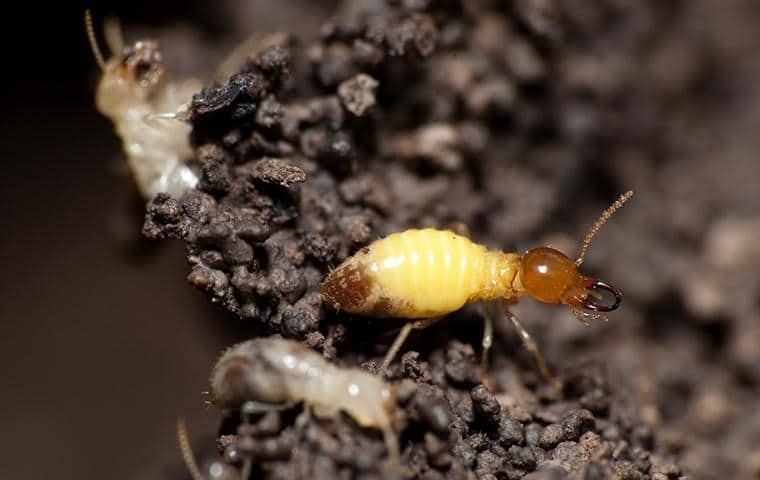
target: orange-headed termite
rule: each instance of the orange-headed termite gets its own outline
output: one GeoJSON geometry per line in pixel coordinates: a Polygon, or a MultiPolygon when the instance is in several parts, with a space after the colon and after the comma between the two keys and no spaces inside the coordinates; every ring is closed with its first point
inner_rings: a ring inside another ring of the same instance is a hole
{"type": "Polygon", "coordinates": [[[198,174],[187,162],[193,154],[189,141],[190,124],[179,119],[194,93],[201,89],[201,82],[191,79],[181,82],[161,82],[164,72],[157,40],[141,40],[124,47],[118,24],[114,22],[106,25],[106,39],[113,56],[105,60],[97,43],[89,10],[85,12],[85,24],[92,51],[102,72],[96,91],[96,106],[101,113],[110,118],[121,141],[137,185],[143,197],[149,200],[159,193],[168,193],[174,196],[181,196],[187,189],[195,186],[198,180],[198,174]]]}
{"type": "MultiPolygon", "coordinates": [[[[322,295],[335,309],[369,316],[416,319],[403,327],[385,356],[383,366],[388,367],[412,329],[422,329],[468,303],[498,300],[504,312],[518,331],[525,346],[533,353],[543,376],[556,384],[542,355],[529,334],[509,311],[509,306],[527,294],[542,302],[567,305],[584,325],[595,319],[606,319],[600,312],[614,311],[621,303],[621,293],[609,284],[596,278],[582,275],[579,270],[591,241],[602,226],[634,193],[629,191],[620,196],[596,221],[584,239],[579,257],[574,261],[558,250],[548,247],[533,248],[523,255],[491,250],[451,231],[430,229],[413,229],[393,234],[374,242],[347,259],[327,276],[322,286],[322,295]],[[611,304],[602,304],[601,290],[615,297],[611,304]]],[[[482,366],[485,371],[488,352],[491,346],[493,327],[488,308],[484,308],[485,325],[483,341],[482,366]]]]}

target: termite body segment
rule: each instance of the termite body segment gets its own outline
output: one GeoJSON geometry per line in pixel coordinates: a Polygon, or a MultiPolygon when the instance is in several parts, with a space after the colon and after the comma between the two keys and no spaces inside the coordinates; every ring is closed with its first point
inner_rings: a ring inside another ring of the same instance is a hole
{"type": "MultiPolygon", "coordinates": [[[[165,72],[156,40],[141,40],[122,48],[120,38],[110,41],[112,48],[118,48],[109,59],[104,59],[96,43],[90,15],[86,11],[85,22],[92,48],[102,72],[96,91],[95,99],[97,109],[112,121],[116,132],[123,142],[123,148],[139,189],[144,198],[151,199],[158,193],[168,193],[174,196],[181,196],[187,189],[196,186],[198,179],[198,173],[186,163],[193,155],[189,140],[190,124],[178,118],[178,114],[185,110],[192,97],[202,86],[198,80],[168,81],[162,79],[165,72]]],[[[113,39],[120,34],[112,32],[107,37],[113,39]]]]}
{"type": "Polygon", "coordinates": [[[222,408],[235,409],[249,401],[273,404],[289,404],[302,401],[320,416],[334,415],[343,410],[362,427],[377,428],[383,432],[389,456],[394,462],[398,460],[398,443],[391,426],[395,397],[392,387],[377,376],[356,368],[342,368],[329,362],[316,352],[295,341],[275,338],[264,338],[246,341],[229,348],[219,359],[211,374],[210,382],[212,403],[222,408]]]}
{"type": "Polygon", "coordinates": [[[515,298],[522,293],[515,281],[519,268],[520,255],[493,251],[451,231],[430,229],[411,229],[385,237],[362,249],[331,272],[323,284],[323,295],[336,309],[369,316],[418,319],[443,316],[457,310],[468,303],[505,298],[515,298]]]}
{"type": "MultiPolygon", "coordinates": [[[[620,304],[621,294],[610,285],[595,278],[583,276],[578,270],[591,241],[603,224],[633,193],[627,191],[601,215],[584,240],[579,258],[574,261],[555,249],[547,247],[534,248],[523,255],[491,250],[451,231],[431,229],[411,229],[379,239],[347,259],[329,274],[322,285],[323,299],[340,311],[370,316],[418,319],[404,326],[385,357],[383,365],[388,365],[412,329],[420,329],[471,302],[499,300],[504,312],[512,321],[525,345],[534,354],[544,377],[551,377],[542,356],[528,333],[508,311],[509,305],[528,295],[542,302],[568,305],[575,316],[584,323],[605,317],[597,313],[615,310],[620,304]],[[600,289],[615,296],[614,304],[605,306],[596,302],[601,298],[600,289]]],[[[492,322],[486,313],[482,363],[484,369],[491,342],[492,322]]]]}
{"type": "MultiPolygon", "coordinates": [[[[513,301],[524,293],[518,278],[521,257],[517,254],[491,250],[449,230],[423,229],[412,229],[390,235],[374,242],[346,260],[328,275],[322,286],[323,297],[336,309],[366,316],[418,319],[405,325],[388,351],[383,362],[384,367],[388,367],[412,329],[422,329],[469,303],[502,299],[513,301]]],[[[487,314],[483,342],[482,366],[485,371],[488,351],[491,345],[492,322],[487,314]]]]}

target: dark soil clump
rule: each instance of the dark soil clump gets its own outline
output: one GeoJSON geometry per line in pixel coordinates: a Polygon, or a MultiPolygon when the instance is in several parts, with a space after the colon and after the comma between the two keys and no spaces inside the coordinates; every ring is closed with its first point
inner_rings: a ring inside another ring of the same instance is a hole
{"type": "MultiPolygon", "coordinates": [[[[697,478],[745,478],[760,468],[748,439],[760,432],[758,420],[734,433],[737,412],[749,405],[760,380],[756,342],[743,341],[738,329],[757,340],[758,275],[732,256],[718,269],[709,257],[712,240],[757,238],[758,229],[739,220],[708,223],[739,210],[753,215],[742,196],[690,195],[695,191],[682,172],[716,178],[699,139],[682,140],[698,130],[694,117],[709,123],[711,92],[703,83],[706,75],[716,75],[716,55],[691,41],[690,10],[668,2],[516,1],[506,5],[483,1],[421,1],[354,2],[323,28],[321,38],[296,40],[286,34],[256,52],[225,82],[197,93],[189,110],[200,176],[198,188],[177,199],[159,195],[149,204],[143,232],[150,238],[179,238],[187,244],[191,284],[250,325],[252,334],[297,338],[339,364],[363,365],[372,372],[400,323],[352,317],[323,305],[319,287],[328,270],[374,239],[409,227],[463,228],[478,242],[511,251],[550,242],[572,256],[584,231],[615,196],[634,185],[638,197],[604,229],[585,268],[615,281],[627,299],[608,325],[584,330],[561,308],[528,305],[522,315],[567,387],[561,394],[543,383],[509,327],[500,326],[492,356],[492,389],[485,387],[478,368],[480,315],[468,307],[409,340],[404,353],[385,374],[398,390],[397,428],[402,446],[402,469],[386,466],[382,435],[359,427],[348,417],[298,420],[301,406],[242,421],[234,411],[222,429],[219,443],[231,465],[246,455],[254,457],[253,478],[671,479],[690,472],[697,478]],[[714,447],[707,461],[701,458],[706,439],[725,439],[737,452],[714,447]],[[719,282],[721,295],[712,302],[695,292],[710,290],[699,281],[719,282]],[[679,159],[682,153],[696,153],[691,164],[679,159]]],[[[733,182],[714,181],[714,189],[724,192],[749,181],[736,174],[733,182]]]]}

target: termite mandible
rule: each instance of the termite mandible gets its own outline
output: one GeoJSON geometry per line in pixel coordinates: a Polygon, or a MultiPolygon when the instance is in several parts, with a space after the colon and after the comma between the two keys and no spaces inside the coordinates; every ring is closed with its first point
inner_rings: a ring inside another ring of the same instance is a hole
{"type": "Polygon", "coordinates": [[[424,229],[411,229],[382,238],[361,249],[330,272],[322,285],[322,297],[338,311],[376,317],[413,319],[401,329],[384,358],[382,366],[388,367],[412,330],[425,328],[468,303],[483,302],[484,324],[481,364],[482,372],[486,373],[488,354],[492,344],[493,322],[486,302],[496,301],[518,332],[523,344],[534,356],[542,376],[555,386],[561,386],[553,376],[537,345],[527,331],[508,308],[526,295],[544,303],[565,304],[584,326],[595,320],[607,320],[602,313],[616,310],[621,302],[621,293],[610,284],[595,278],[582,275],[579,270],[591,242],[602,226],[634,193],[628,190],[607,208],[592,226],[583,241],[578,258],[574,261],[558,250],[548,247],[536,247],[523,255],[488,249],[448,230],[424,229]],[[614,296],[612,304],[602,304],[601,290],[614,296]]]}

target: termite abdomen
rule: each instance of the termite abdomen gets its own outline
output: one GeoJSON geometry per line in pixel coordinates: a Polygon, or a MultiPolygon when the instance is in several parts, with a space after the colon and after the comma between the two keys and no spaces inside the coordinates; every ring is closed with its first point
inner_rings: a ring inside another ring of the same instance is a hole
{"type": "MultiPolygon", "coordinates": [[[[377,310],[374,304],[368,305],[372,302],[377,302],[381,299],[372,298],[374,284],[371,276],[360,262],[351,262],[340,266],[329,274],[322,285],[322,295],[336,308],[350,312],[355,312],[364,310],[373,312],[377,310]]],[[[374,314],[373,316],[381,317],[386,315],[374,314]]]]}
{"type": "Polygon", "coordinates": [[[326,300],[339,310],[377,317],[426,318],[448,314],[473,301],[488,300],[513,294],[512,281],[517,271],[517,255],[489,250],[485,247],[450,231],[430,229],[412,229],[385,237],[364,248],[338,266],[324,281],[322,291],[326,300]]]}

